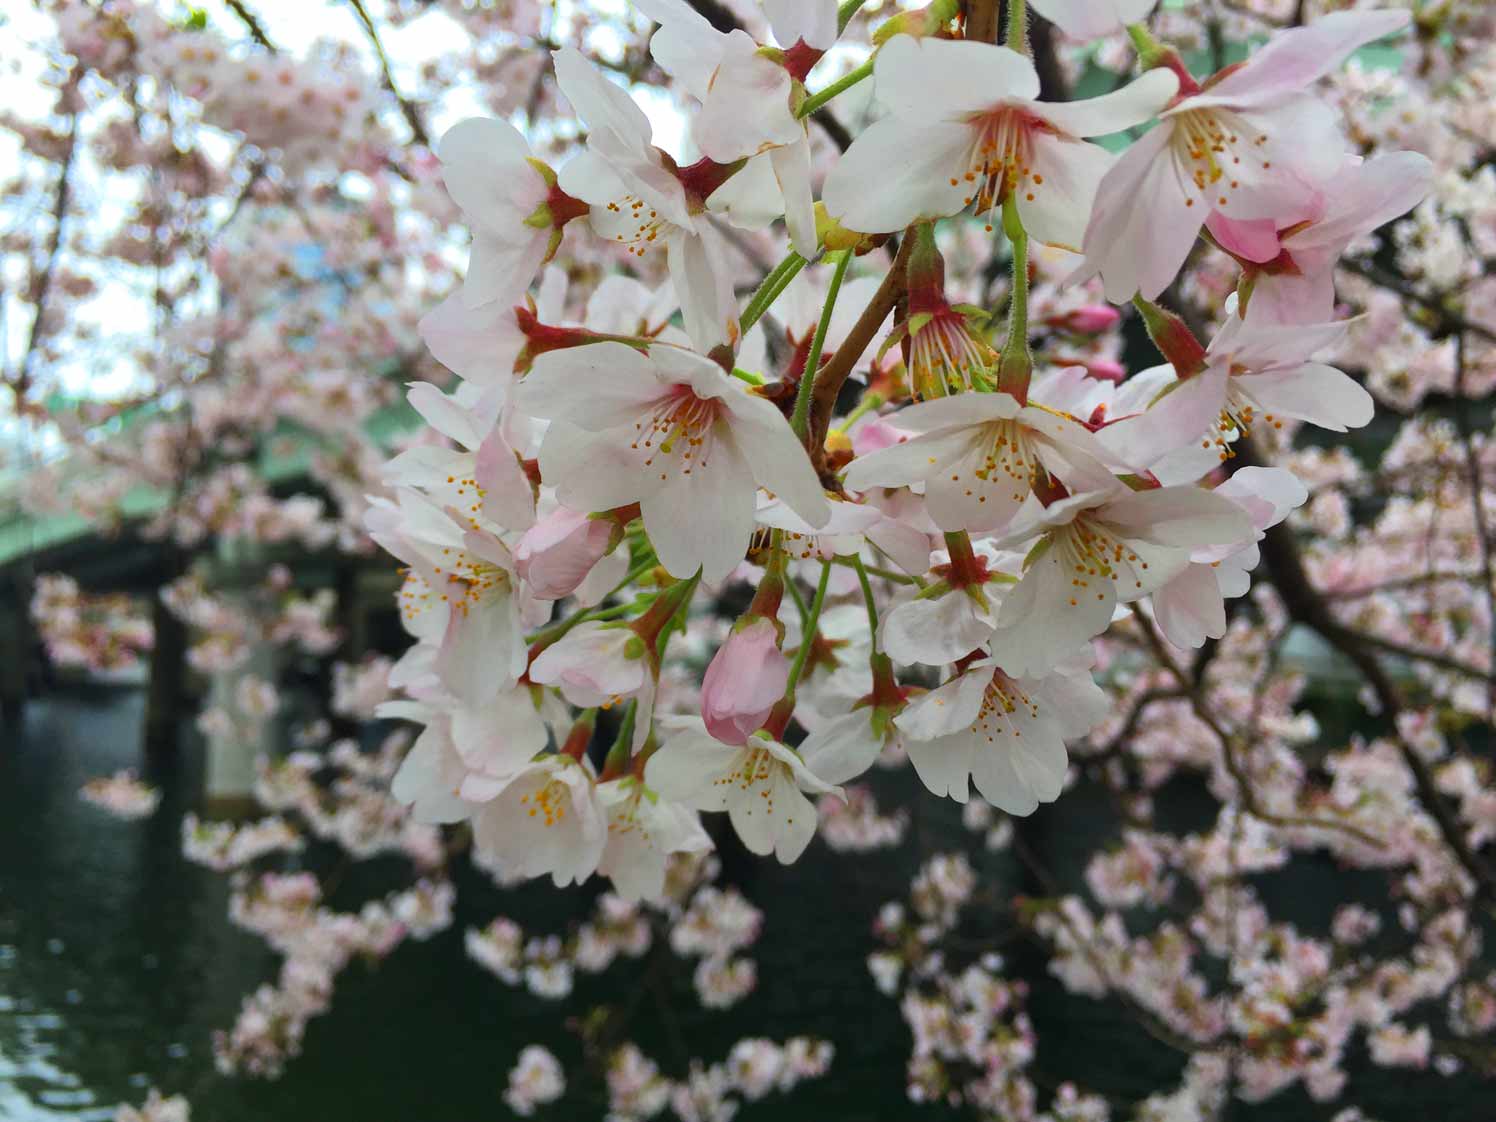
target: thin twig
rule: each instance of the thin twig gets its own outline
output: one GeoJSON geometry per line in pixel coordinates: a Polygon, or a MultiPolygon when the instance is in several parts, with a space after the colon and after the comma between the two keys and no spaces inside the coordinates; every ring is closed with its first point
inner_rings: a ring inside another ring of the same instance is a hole
{"type": "Polygon", "coordinates": [[[433,147],[428,133],[414,105],[401,94],[395,82],[390,62],[381,40],[376,26],[368,13],[362,0],[349,0],[378,59],[384,86],[395,99],[416,140],[429,150],[433,147]]]}
{"type": "Polygon", "coordinates": [[[258,18],[241,0],[225,0],[226,5],[239,19],[245,26],[254,41],[271,53],[278,53],[278,49],[269,38],[258,18]]]}

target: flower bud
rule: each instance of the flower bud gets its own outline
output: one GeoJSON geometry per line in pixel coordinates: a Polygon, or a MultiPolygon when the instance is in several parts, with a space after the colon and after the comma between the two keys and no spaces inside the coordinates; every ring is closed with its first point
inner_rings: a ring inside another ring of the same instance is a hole
{"type": "Polygon", "coordinates": [[[1088,305],[1057,317],[1051,321],[1053,325],[1078,334],[1089,335],[1098,334],[1114,326],[1120,320],[1120,312],[1110,305],[1088,305]]]}
{"type": "Polygon", "coordinates": [[[725,743],[743,745],[751,734],[761,727],[784,692],[788,681],[789,661],[778,648],[778,636],[772,620],[759,617],[740,631],[734,631],[716,654],[705,672],[702,687],[702,715],[710,735],[725,743]]]}
{"type": "Polygon", "coordinates": [[[516,571],[542,599],[559,599],[574,592],[598,561],[610,551],[615,527],[609,522],[560,507],[534,524],[521,538],[515,550],[516,571]]]}

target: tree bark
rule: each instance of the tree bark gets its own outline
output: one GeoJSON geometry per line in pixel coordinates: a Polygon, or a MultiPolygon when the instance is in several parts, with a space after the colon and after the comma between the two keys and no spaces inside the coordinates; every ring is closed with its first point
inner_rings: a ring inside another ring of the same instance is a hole
{"type": "Polygon", "coordinates": [[[998,42],[1001,37],[1001,7],[1000,0],[966,0],[965,37],[970,40],[992,43],[998,42]]]}
{"type": "MultiPolygon", "coordinates": [[[[152,605],[153,646],[150,659],[147,697],[142,730],[143,760],[147,774],[156,774],[160,769],[173,767],[178,760],[180,723],[187,706],[187,627],[166,606],[158,590],[152,605]]],[[[165,584],[183,573],[184,561],[179,552],[172,548],[167,555],[165,584]]]]}

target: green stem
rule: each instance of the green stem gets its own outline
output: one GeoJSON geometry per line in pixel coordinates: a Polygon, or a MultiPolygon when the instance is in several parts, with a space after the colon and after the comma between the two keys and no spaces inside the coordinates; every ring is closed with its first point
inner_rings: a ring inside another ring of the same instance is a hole
{"type": "Polygon", "coordinates": [[[796,253],[792,252],[768,274],[750,299],[740,319],[740,332],[745,335],[775,301],[789,283],[808,262],[796,253]]]}
{"type": "MultiPolygon", "coordinates": [[[[636,606],[636,600],[628,603],[606,608],[582,609],[566,619],[542,629],[526,637],[526,644],[531,645],[544,641],[548,646],[558,640],[582,622],[611,618],[624,614],[636,606]]],[[[657,560],[651,557],[648,561],[637,566],[603,598],[606,600],[619,593],[658,565],[657,560]]]]}
{"type": "MultiPolygon", "coordinates": [[[[1021,403],[1026,403],[1033,362],[1028,343],[1028,307],[1029,289],[1028,266],[1028,237],[1019,217],[1014,196],[1010,192],[1003,204],[1003,228],[1012,246],[1013,272],[1007,338],[1002,352],[997,389],[1014,395],[1021,403]]],[[[1024,5],[1014,4],[1015,9],[1024,5]]]]}
{"type": "Polygon", "coordinates": [[[632,743],[638,708],[638,699],[631,699],[628,703],[623,715],[617,737],[605,757],[602,776],[610,779],[627,773],[632,752],[632,743]]]}
{"type": "Polygon", "coordinates": [[[805,118],[839,95],[872,75],[873,71],[873,60],[869,59],[846,75],[806,98],[796,111],[797,118],[805,118]]]}
{"type": "Polygon", "coordinates": [[[803,443],[807,438],[810,405],[813,397],[814,382],[837,299],[852,255],[849,250],[838,251],[838,257],[823,310],[808,354],[798,390],[791,422],[792,428],[803,443]]]}
{"type": "Polygon", "coordinates": [[[854,568],[858,576],[864,599],[867,612],[870,630],[870,640],[873,656],[878,653],[877,635],[879,622],[877,608],[867,570],[860,556],[853,555],[851,559],[854,568]]]}
{"type": "Polygon", "coordinates": [[[1006,34],[1006,45],[1011,49],[1026,56],[1029,52],[1027,29],[1027,0],[1009,0],[1008,9],[1008,20],[1006,34]]]}
{"type": "MultiPolygon", "coordinates": [[[[924,583],[920,578],[897,572],[893,570],[873,565],[865,565],[866,572],[881,579],[887,580],[897,584],[924,587],[924,583]]],[[[849,558],[839,557],[834,559],[835,563],[854,568],[849,558]]]]}
{"type": "Polygon", "coordinates": [[[830,563],[823,561],[821,574],[816,593],[802,631],[801,643],[790,669],[785,692],[785,698],[793,698],[798,681],[808,660],[826,595],[831,567],[830,563]]]}
{"type": "Polygon", "coordinates": [[[867,0],[843,0],[838,9],[838,31],[843,32],[851,20],[867,0]]]}
{"type": "Polygon", "coordinates": [[[845,434],[861,417],[878,408],[885,403],[882,395],[875,391],[867,391],[862,397],[854,408],[834,431],[845,434]]]}
{"type": "Polygon", "coordinates": [[[802,594],[794,580],[790,579],[785,582],[790,596],[796,607],[802,627],[802,631],[809,617],[809,609],[802,594]]]}

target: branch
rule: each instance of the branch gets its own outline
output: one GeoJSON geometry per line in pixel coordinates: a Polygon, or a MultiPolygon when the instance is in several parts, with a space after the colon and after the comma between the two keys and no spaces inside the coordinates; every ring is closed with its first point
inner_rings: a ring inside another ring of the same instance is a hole
{"type": "MultiPolygon", "coordinates": [[[[1306,828],[1339,831],[1374,849],[1385,849],[1385,842],[1350,823],[1301,815],[1281,815],[1268,810],[1261,805],[1254,786],[1237,752],[1238,742],[1213,716],[1201,695],[1198,677],[1193,677],[1174,663],[1153,624],[1133,605],[1131,610],[1155,657],[1178,682],[1196,717],[1209,728],[1222,746],[1224,763],[1237,788],[1243,811],[1267,824],[1281,828],[1306,828]]],[[[1249,730],[1257,728],[1256,708],[1264,693],[1259,689],[1254,706],[1254,716],[1247,726],[1249,730]]]]}
{"type": "Polygon", "coordinates": [[[965,0],[965,34],[967,39],[981,42],[994,43],[999,41],[1001,33],[999,0],[965,0]]]}
{"type": "Polygon", "coordinates": [[[906,286],[907,261],[915,239],[905,235],[890,270],[847,336],[828,361],[816,372],[807,438],[812,461],[824,483],[834,485],[834,477],[825,460],[824,442],[841,388],[899,300],[906,286]]]}
{"type": "Polygon", "coordinates": [[[1342,268],[1396,294],[1405,300],[1417,304],[1435,315],[1437,319],[1436,330],[1441,333],[1460,331],[1477,335],[1489,342],[1496,342],[1496,332],[1465,318],[1447,307],[1443,299],[1426,295],[1401,278],[1368,261],[1343,257],[1337,264],[1342,268]]]}
{"type": "MultiPolygon", "coordinates": [[[[1313,629],[1350,660],[1366,679],[1391,725],[1391,731],[1404,762],[1413,777],[1419,801],[1434,820],[1443,840],[1475,883],[1477,894],[1496,900],[1496,872],[1469,844],[1463,829],[1438,790],[1429,768],[1397,728],[1396,717],[1404,706],[1397,689],[1373,651],[1374,646],[1386,649],[1389,644],[1350,630],[1338,624],[1310,582],[1291,531],[1283,522],[1268,530],[1260,543],[1261,557],[1291,618],[1313,629]]],[[[1238,462],[1242,467],[1260,460],[1249,437],[1238,444],[1238,462]]],[[[1433,661],[1426,655],[1413,651],[1413,656],[1433,661]]]]}
{"type": "Polygon", "coordinates": [[[416,140],[429,150],[434,149],[429,136],[414,105],[401,94],[394,80],[392,69],[375,24],[369,15],[362,0],[349,0],[377,57],[380,66],[383,84],[389,93],[394,97],[416,140]]]}
{"type": "Polygon", "coordinates": [[[46,333],[46,308],[62,246],[65,221],[71,193],[71,173],[77,145],[77,115],[75,111],[69,114],[66,146],[63,155],[51,210],[53,226],[44,261],[32,293],[34,315],[16,376],[11,385],[16,400],[18,413],[22,411],[23,400],[30,388],[32,377],[32,366],[46,333]]]}
{"type": "MultiPolygon", "coordinates": [[[[1465,394],[1467,371],[1466,336],[1464,330],[1456,333],[1456,372],[1452,392],[1457,404],[1453,411],[1455,423],[1462,443],[1469,480],[1473,516],[1479,544],[1481,571],[1488,609],[1489,665],[1496,670],[1496,591],[1493,587],[1493,575],[1496,565],[1493,561],[1490,532],[1484,504],[1484,484],[1479,456],[1474,444],[1468,411],[1458,404],[1465,394]]],[[[1496,683],[1487,683],[1487,722],[1496,726],[1496,683]]]]}
{"type": "Polygon", "coordinates": [[[226,5],[239,19],[245,26],[254,41],[269,52],[278,54],[278,49],[269,38],[258,18],[241,0],[225,0],[226,5]]]}

